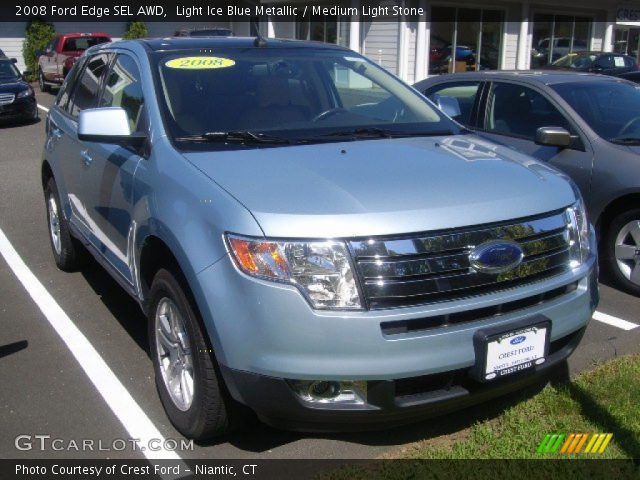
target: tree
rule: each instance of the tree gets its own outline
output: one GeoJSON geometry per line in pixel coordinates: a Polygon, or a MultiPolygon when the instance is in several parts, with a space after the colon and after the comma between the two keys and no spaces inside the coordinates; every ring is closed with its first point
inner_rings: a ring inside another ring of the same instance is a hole
{"type": "Polygon", "coordinates": [[[45,50],[48,43],[55,37],[56,33],[52,24],[48,22],[38,19],[28,21],[22,48],[23,57],[29,74],[29,80],[33,80],[37,79],[38,71],[38,59],[36,52],[45,50]]]}
{"type": "Polygon", "coordinates": [[[129,39],[144,38],[148,36],[148,30],[145,23],[141,21],[133,21],[128,23],[127,30],[123,36],[124,39],[129,39]]]}

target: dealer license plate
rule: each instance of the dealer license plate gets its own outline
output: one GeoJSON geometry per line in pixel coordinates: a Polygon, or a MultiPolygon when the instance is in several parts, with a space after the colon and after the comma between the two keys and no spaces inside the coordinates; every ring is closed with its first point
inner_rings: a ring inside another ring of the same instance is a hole
{"type": "Polygon", "coordinates": [[[544,362],[548,351],[549,334],[550,324],[545,324],[527,327],[497,335],[487,338],[486,349],[486,357],[483,374],[485,380],[491,380],[531,368],[544,362]]]}

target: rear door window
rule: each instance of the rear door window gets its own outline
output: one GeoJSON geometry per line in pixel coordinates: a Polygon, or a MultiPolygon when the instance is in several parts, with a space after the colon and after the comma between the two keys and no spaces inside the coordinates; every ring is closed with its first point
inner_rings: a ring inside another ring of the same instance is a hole
{"type": "Polygon", "coordinates": [[[470,127],[472,123],[471,118],[472,111],[479,91],[481,81],[468,81],[466,82],[452,82],[435,86],[428,89],[424,92],[427,97],[435,103],[437,99],[436,95],[452,97],[457,99],[460,109],[461,114],[453,119],[470,127]]]}

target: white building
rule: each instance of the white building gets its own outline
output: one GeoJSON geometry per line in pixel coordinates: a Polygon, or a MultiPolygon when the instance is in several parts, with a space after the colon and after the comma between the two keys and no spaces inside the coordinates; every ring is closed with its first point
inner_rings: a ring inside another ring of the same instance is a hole
{"type": "MultiPolygon", "coordinates": [[[[421,17],[383,18],[370,19],[356,16],[327,16],[318,21],[291,19],[286,21],[264,18],[254,22],[191,23],[187,22],[148,22],[149,36],[171,36],[176,30],[217,26],[230,28],[239,36],[254,35],[258,28],[265,37],[308,39],[338,43],[364,54],[408,82],[420,80],[430,74],[473,69],[528,69],[547,63],[571,51],[586,50],[623,52],[638,57],[640,38],[640,0],[566,0],[560,5],[549,0],[533,1],[491,0],[480,1],[458,0],[380,0],[379,5],[398,5],[423,8],[424,13],[421,17]],[[455,62],[450,54],[456,51],[455,62]]],[[[8,57],[17,57],[20,69],[24,69],[21,51],[26,23],[0,22],[0,47],[8,57]]],[[[126,28],[126,23],[103,22],[53,23],[57,33],[102,31],[120,39],[126,28]]],[[[360,6],[360,0],[343,0],[340,4],[345,7],[360,6]]],[[[262,3],[276,3],[280,0],[261,0],[262,3]]]]}

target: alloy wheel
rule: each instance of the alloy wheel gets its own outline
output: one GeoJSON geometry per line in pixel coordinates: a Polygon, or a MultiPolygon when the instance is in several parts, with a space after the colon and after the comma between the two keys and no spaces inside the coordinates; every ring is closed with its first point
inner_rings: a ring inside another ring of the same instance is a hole
{"type": "Polygon", "coordinates": [[[640,220],[634,219],[623,226],[618,233],[615,242],[615,254],[617,266],[624,277],[636,285],[640,285],[640,220]]]}
{"type": "Polygon", "coordinates": [[[61,237],[60,220],[58,214],[58,209],[56,200],[53,195],[50,195],[48,201],[49,226],[51,239],[54,249],[57,255],[61,255],[62,249],[61,237]]]}
{"type": "Polygon", "coordinates": [[[165,386],[175,406],[182,411],[188,411],[193,401],[194,393],[194,377],[193,358],[184,320],[177,307],[171,299],[164,297],[158,303],[155,316],[155,334],[157,359],[165,386]]]}

